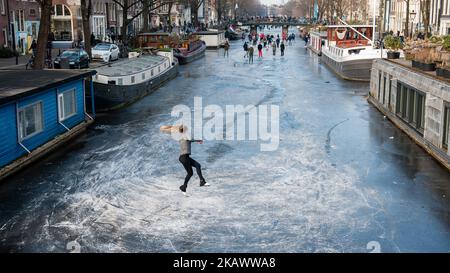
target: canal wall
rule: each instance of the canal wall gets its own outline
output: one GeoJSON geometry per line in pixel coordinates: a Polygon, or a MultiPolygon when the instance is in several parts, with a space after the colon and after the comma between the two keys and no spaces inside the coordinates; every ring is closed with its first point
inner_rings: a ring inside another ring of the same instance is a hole
{"type": "Polygon", "coordinates": [[[368,100],[399,128],[409,136],[419,145],[446,167],[450,171],[450,149],[448,148],[450,131],[449,125],[450,107],[450,87],[447,81],[439,79],[431,74],[420,72],[399,63],[393,62],[388,60],[378,59],[373,62],[371,73],[370,91],[368,100]]]}

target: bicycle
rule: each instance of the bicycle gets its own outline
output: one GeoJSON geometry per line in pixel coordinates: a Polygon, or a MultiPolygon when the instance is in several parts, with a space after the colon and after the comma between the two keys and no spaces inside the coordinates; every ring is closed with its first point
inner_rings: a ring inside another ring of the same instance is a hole
{"type": "Polygon", "coordinates": [[[25,66],[26,66],[26,70],[28,70],[29,65],[32,69],[34,67],[35,53],[36,52],[33,52],[30,59],[28,61],[25,66]]]}

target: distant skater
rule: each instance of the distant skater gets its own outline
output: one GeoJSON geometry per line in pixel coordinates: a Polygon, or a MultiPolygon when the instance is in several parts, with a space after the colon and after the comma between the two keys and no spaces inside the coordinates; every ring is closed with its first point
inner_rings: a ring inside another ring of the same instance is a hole
{"type": "Polygon", "coordinates": [[[200,180],[200,187],[206,186],[210,186],[205,180],[202,174],[201,165],[196,161],[190,157],[191,153],[191,146],[192,142],[195,142],[201,144],[204,142],[201,140],[190,140],[190,138],[183,136],[187,130],[185,126],[181,125],[182,126],[163,126],[159,129],[163,132],[168,133],[177,132],[182,135],[181,139],[179,140],[180,148],[180,155],[179,160],[185,169],[187,173],[186,177],[185,177],[183,185],[178,188],[185,194],[190,179],[193,175],[193,171],[192,167],[195,168],[200,180]]]}
{"type": "Polygon", "coordinates": [[[285,49],[285,45],[283,41],[280,46],[281,56],[284,56],[285,49]]]}
{"type": "Polygon", "coordinates": [[[226,40],[224,46],[224,58],[225,56],[228,57],[229,55],[229,49],[230,45],[228,41],[229,40],[226,40]]]}
{"type": "Polygon", "coordinates": [[[245,52],[244,58],[247,58],[248,56],[248,45],[246,41],[243,46],[243,48],[245,52]]]}
{"type": "Polygon", "coordinates": [[[258,48],[258,57],[261,58],[263,57],[263,55],[262,51],[263,47],[261,43],[259,43],[258,48]]]}
{"type": "Polygon", "coordinates": [[[249,64],[252,63],[253,65],[253,58],[254,50],[253,46],[250,46],[248,50],[249,58],[249,64]]]}
{"type": "Polygon", "coordinates": [[[272,43],[273,55],[274,57],[276,54],[277,45],[275,41],[272,43]]]}

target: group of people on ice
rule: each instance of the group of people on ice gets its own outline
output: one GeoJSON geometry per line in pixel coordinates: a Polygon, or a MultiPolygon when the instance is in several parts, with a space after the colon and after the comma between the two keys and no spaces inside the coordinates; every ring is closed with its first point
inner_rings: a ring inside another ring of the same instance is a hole
{"type": "Polygon", "coordinates": [[[258,38],[258,35],[253,35],[249,34],[249,42],[245,41],[243,47],[245,53],[244,58],[248,58],[248,63],[253,63],[253,57],[255,50],[255,46],[258,51],[258,58],[263,58],[263,50],[265,48],[267,52],[271,47],[272,49],[273,56],[276,56],[277,49],[279,49],[283,57],[285,52],[286,44],[291,45],[295,40],[295,34],[288,34],[283,32],[281,39],[279,34],[275,37],[274,35],[266,35],[263,33],[261,33],[258,38]]]}

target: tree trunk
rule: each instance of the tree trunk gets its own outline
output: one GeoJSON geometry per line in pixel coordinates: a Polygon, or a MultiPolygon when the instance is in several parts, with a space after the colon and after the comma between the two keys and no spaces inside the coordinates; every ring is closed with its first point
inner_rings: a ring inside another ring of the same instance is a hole
{"type": "Polygon", "coordinates": [[[428,37],[429,32],[430,16],[430,0],[424,0],[422,1],[421,2],[421,7],[423,22],[425,30],[424,31],[425,37],[428,37]]]}
{"type": "Polygon", "coordinates": [[[191,5],[191,9],[192,23],[195,25],[193,26],[198,26],[198,6],[197,8],[195,4],[191,5]]]}
{"type": "Polygon", "coordinates": [[[406,0],[405,3],[406,1],[406,17],[405,26],[404,37],[409,37],[409,8],[410,0],[406,0]]]}
{"type": "Polygon", "coordinates": [[[85,50],[88,54],[90,58],[92,58],[91,49],[92,42],[91,39],[90,17],[91,13],[91,0],[81,0],[81,4],[82,20],[84,39],[84,44],[85,50]],[[85,2],[90,1],[87,3],[85,2]]]}
{"type": "Polygon", "coordinates": [[[148,4],[149,6],[149,2],[148,0],[144,0],[143,3],[143,9],[142,7],[143,12],[142,13],[144,21],[143,24],[143,32],[145,33],[149,32],[150,28],[149,27],[149,9],[148,4]]]}
{"type": "Polygon", "coordinates": [[[127,17],[128,15],[128,0],[123,0],[124,5],[122,11],[122,15],[123,21],[122,28],[121,33],[122,31],[122,41],[124,46],[128,45],[128,26],[129,22],[127,17]]]}
{"type": "Polygon", "coordinates": [[[168,13],[168,21],[170,29],[171,29],[172,24],[171,15],[171,11],[173,6],[173,2],[169,2],[168,13]]]}
{"type": "Polygon", "coordinates": [[[34,69],[43,69],[45,65],[45,61],[47,48],[48,39],[50,28],[51,20],[51,16],[52,0],[43,0],[40,2],[41,14],[41,18],[38,36],[37,43],[37,51],[34,62],[34,69]]]}

